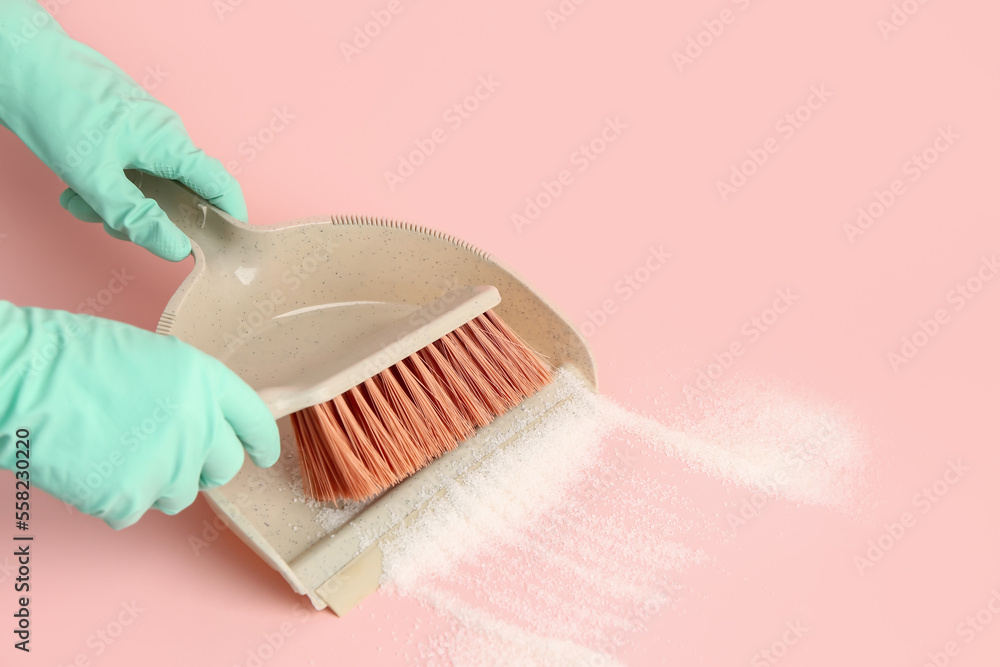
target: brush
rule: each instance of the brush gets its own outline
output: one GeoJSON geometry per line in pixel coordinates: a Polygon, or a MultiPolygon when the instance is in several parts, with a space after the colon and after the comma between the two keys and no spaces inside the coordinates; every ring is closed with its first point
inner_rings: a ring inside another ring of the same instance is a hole
{"type": "Polygon", "coordinates": [[[518,404],[553,379],[548,366],[490,309],[465,324],[331,400],[291,414],[291,418],[299,455],[304,493],[318,501],[364,500],[384,491],[456,446],[480,428],[518,404]]]}

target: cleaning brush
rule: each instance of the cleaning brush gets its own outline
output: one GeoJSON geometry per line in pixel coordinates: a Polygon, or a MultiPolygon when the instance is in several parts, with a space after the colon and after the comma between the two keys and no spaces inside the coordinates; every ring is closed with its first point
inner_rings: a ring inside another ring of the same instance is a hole
{"type": "Polygon", "coordinates": [[[291,418],[298,449],[305,494],[319,501],[367,499],[394,485],[472,435],[476,428],[486,425],[552,380],[548,366],[490,309],[465,324],[331,400],[292,413],[291,418]]]}

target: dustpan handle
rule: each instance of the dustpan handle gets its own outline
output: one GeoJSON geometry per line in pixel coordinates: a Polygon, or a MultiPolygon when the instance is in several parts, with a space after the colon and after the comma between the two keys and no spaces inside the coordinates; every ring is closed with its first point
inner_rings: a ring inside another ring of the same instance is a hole
{"type": "Polygon", "coordinates": [[[214,259],[227,247],[234,247],[244,235],[255,233],[252,227],[234,218],[178,182],[161,178],[136,170],[126,170],[126,175],[146,197],[155,201],[168,217],[200,250],[207,262],[214,259]]]}

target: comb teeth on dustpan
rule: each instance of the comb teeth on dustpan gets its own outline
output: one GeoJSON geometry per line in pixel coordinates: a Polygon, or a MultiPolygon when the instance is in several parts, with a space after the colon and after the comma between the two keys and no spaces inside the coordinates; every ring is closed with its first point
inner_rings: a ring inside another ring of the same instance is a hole
{"type": "Polygon", "coordinates": [[[276,417],[282,438],[282,461],[264,472],[247,461],[232,482],[206,492],[210,505],[236,533],[318,609],[329,607],[340,616],[377,588],[382,571],[380,546],[450,483],[461,483],[462,475],[496,449],[517,441],[565,397],[556,382],[547,385],[549,368],[565,370],[596,391],[596,374],[589,350],[576,328],[510,270],[476,247],[428,229],[383,219],[324,217],[254,228],[228,216],[176,182],[130,173],[130,177],[192,240],[195,266],[165,308],[156,331],[176,336],[224,362],[258,392],[276,417]],[[318,499],[376,497],[363,506],[357,503],[335,504],[346,516],[334,527],[322,518],[323,504],[301,502],[299,484],[318,499]],[[391,428],[401,427],[413,441],[405,453],[391,451],[391,428]],[[334,458],[349,453],[361,462],[360,468],[334,458]],[[342,435],[341,447],[315,448],[317,442],[332,444],[342,435]],[[448,377],[457,368],[473,374],[469,377],[448,377]],[[364,459],[376,451],[382,462],[364,459]],[[424,405],[421,397],[444,404],[424,405]]]}

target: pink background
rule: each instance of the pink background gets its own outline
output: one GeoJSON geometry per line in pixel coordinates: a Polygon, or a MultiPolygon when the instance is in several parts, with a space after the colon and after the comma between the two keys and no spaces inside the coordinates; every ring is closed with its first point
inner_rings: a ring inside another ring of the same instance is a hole
{"type": "MultiPolygon", "coordinates": [[[[153,94],[180,113],[196,142],[223,162],[236,161],[254,224],[270,224],[319,213],[359,213],[413,221],[455,234],[502,257],[581,326],[611,297],[618,307],[590,337],[606,395],[661,416],[685,405],[681,387],[740,335],[741,324],[768,305],[779,287],[801,295],[795,306],[738,359],[733,374],[778,379],[850,407],[863,423],[880,472],[875,501],[860,520],[777,501],[686,582],[692,592],[621,653],[627,664],[746,665],[797,619],[810,628],[780,665],[920,665],[952,639],[962,648],[949,665],[994,665],[1000,652],[1000,620],[964,644],[955,628],[1000,589],[1000,496],[996,424],[1000,280],[990,281],[959,311],[946,295],[1000,249],[997,190],[1000,5],[986,1],[903,3],[916,13],[886,39],[877,24],[892,17],[893,2],[708,1],[661,3],[585,2],[554,29],[545,16],[559,1],[448,3],[402,0],[402,11],[349,63],[338,46],[388,2],[282,3],[245,0],[220,17],[218,0],[104,1],[61,4],[56,16],[72,36],[99,49],[140,81],[151,68],[167,73],[153,94]],[[959,459],[972,468],[874,567],[860,575],[851,560],[905,512],[914,510],[911,498],[959,459]],[[393,192],[382,175],[436,127],[446,127],[447,140],[393,192]],[[915,357],[895,373],[886,357],[941,307],[951,318],[915,357]],[[574,182],[520,234],[510,218],[565,168],[574,182]],[[906,188],[883,216],[851,244],[842,228],[898,178],[906,188]],[[715,184],[772,137],[778,149],[725,203],[715,184]],[[674,256],[626,302],[613,286],[661,245],[674,256]],[[618,116],[628,127],[583,173],[571,162],[574,152],[618,116]],[[474,91],[481,75],[501,84],[457,130],[443,122],[444,111],[474,91]],[[673,56],[725,9],[732,21],[680,72],[673,56]],[[959,136],[916,182],[904,171],[907,160],[932,145],[940,127],[959,136]],[[295,116],[253,160],[239,147],[268,124],[276,107],[295,116]],[[775,124],[808,100],[813,85],[832,94],[789,138],[775,124]]],[[[121,534],[38,494],[34,653],[27,659],[10,648],[9,619],[1,623],[3,664],[67,665],[82,654],[95,665],[245,665],[248,651],[287,621],[295,631],[266,665],[399,664],[399,640],[425,612],[413,603],[376,595],[348,618],[294,612],[301,598],[235,538],[225,533],[196,556],[188,541],[214,516],[203,500],[173,519],[154,513],[121,534]],[[144,611],[102,654],[87,640],[134,600],[144,611]]],[[[18,304],[75,310],[124,266],[136,278],[101,314],[150,329],[191,263],[170,264],[69,217],[56,203],[62,185],[14,136],[2,132],[0,153],[0,296],[18,304]]],[[[720,511],[716,481],[704,479],[703,512],[720,511]]],[[[14,605],[10,578],[0,569],[0,608],[14,605]]],[[[11,498],[12,478],[2,475],[0,498],[11,498]]]]}

